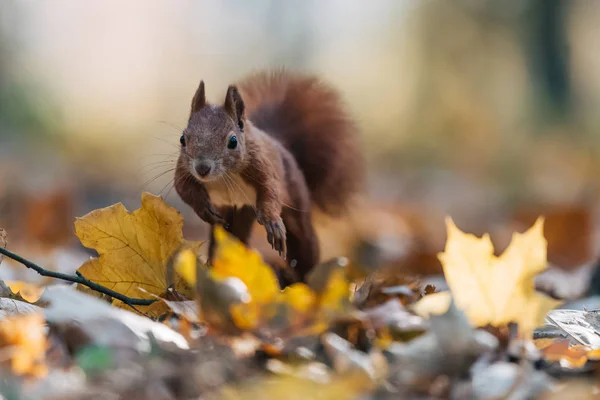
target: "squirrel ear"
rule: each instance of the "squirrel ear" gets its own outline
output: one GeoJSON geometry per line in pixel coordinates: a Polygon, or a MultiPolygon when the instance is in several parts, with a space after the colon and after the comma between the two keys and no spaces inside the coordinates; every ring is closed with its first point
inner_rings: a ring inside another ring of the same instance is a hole
{"type": "Polygon", "coordinates": [[[245,107],[243,100],[240,95],[236,86],[230,85],[228,88],[225,101],[224,107],[227,112],[231,115],[238,124],[241,122],[244,117],[244,113],[245,107]]]}
{"type": "Polygon", "coordinates": [[[193,98],[191,106],[191,113],[194,113],[198,111],[205,106],[206,102],[204,81],[202,79],[197,90],[193,98]]]}

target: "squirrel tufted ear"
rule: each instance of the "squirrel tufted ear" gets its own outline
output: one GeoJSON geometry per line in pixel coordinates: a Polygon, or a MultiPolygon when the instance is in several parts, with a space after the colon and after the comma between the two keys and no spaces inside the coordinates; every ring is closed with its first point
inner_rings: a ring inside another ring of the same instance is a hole
{"type": "Polygon", "coordinates": [[[243,100],[240,95],[236,86],[231,84],[228,88],[225,100],[224,107],[227,112],[231,115],[238,124],[242,122],[244,115],[245,106],[243,100]]]}
{"type": "Polygon", "coordinates": [[[206,102],[204,81],[202,79],[197,90],[193,98],[191,106],[191,114],[192,114],[198,111],[205,106],[206,102]]]}

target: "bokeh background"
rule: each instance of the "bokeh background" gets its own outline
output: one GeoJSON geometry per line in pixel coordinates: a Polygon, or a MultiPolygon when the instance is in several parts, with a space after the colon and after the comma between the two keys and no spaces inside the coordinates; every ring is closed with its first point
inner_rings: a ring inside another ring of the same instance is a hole
{"type": "MultiPolygon", "coordinates": [[[[559,0],[358,0],[298,1],[254,0],[148,2],[107,0],[42,2],[6,0],[0,6],[0,226],[7,230],[11,248],[54,269],[70,269],[90,254],[79,247],[73,232],[73,219],[95,209],[121,201],[131,210],[137,208],[142,190],[161,195],[185,215],[186,235],[200,238],[207,230],[170,188],[172,173],[167,172],[176,156],[180,133],[186,122],[191,98],[200,79],[205,79],[209,100],[221,101],[228,84],[259,68],[284,66],[315,73],[339,88],[360,125],[369,170],[368,191],[361,206],[342,221],[319,221],[325,256],[342,254],[393,263],[420,272],[440,272],[435,253],[442,250],[445,238],[444,217],[450,215],[462,229],[478,234],[490,232],[500,251],[507,244],[513,230],[524,230],[540,215],[545,215],[551,263],[567,269],[577,269],[592,262],[597,254],[600,142],[600,2],[559,0]]],[[[3,267],[0,276],[23,273],[3,267]]]]}

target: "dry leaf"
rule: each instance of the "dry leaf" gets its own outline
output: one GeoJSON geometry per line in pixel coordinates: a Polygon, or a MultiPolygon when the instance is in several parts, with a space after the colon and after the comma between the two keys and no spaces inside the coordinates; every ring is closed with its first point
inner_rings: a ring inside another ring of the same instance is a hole
{"type": "Polygon", "coordinates": [[[277,279],[271,267],[265,264],[257,251],[248,248],[234,237],[226,232],[223,228],[217,227],[214,234],[217,247],[212,269],[210,274],[220,280],[229,277],[235,277],[241,280],[247,288],[250,295],[250,302],[238,304],[231,306],[231,314],[237,326],[242,329],[255,329],[263,319],[268,319],[273,315],[266,315],[269,311],[274,312],[273,308],[267,311],[267,305],[290,300],[290,295],[282,296],[277,279]]]}
{"type": "Polygon", "coordinates": [[[26,374],[38,377],[44,377],[47,373],[47,367],[45,364],[45,355],[47,347],[46,337],[44,327],[44,319],[41,313],[33,313],[25,315],[18,315],[10,317],[0,321],[0,349],[7,351],[8,357],[13,372],[18,375],[22,375],[26,374]]]}
{"type": "Polygon", "coordinates": [[[524,336],[530,335],[534,328],[542,324],[547,311],[557,306],[559,302],[535,291],[534,279],[537,274],[546,269],[546,241],[543,236],[543,221],[541,217],[525,234],[514,233],[511,243],[504,253],[499,257],[494,256],[494,249],[488,234],[480,238],[464,233],[458,229],[451,219],[447,218],[448,239],[445,250],[439,257],[451,292],[436,293],[426,296],[414,305],[414,309],[419,315],[439,314],[448,308],[452,292],[458,308],[464,311],[473,325],[482,326],[489,324],[495,326],[502,326],[512,322],[518,323],[520,334],[524,336]]]}
{"type": "Polygon", "coordinates": [[[179,333],[165,325],[133,312],[114,307],[102,300],[64,285],[57,285],[47,288],[42,297],[43,301],[49,303],[48,307],[43,309],[44,316],[49,323],[58,324],[78,324],[87,335],[100,343],[105,340],[104,344],[115,343],[126,347],[128,342],[139,351],[149,351],[153,343],[168,343],[176,346],[181,349],[189,349],[189,345],[186,339],[179,333]],[[105,328],[98,331],[97,327],[104,324],[105,328]]]}
{"type": "Polygon", "coordinates": [[[5,282],[11,290],[14,295],[20,295],[22,299],[30,303],[34,303],[39,300],[44,291],[44,287],[32,284],[22,281],[5,281],[5,282]]]}
{"type": "Polygon", "coordinates": [[[197,288],[198,292],[196,296],[198,315],[198,320],[205,322],[212,327],[225,331],[237,331],[237,327],[231,318],[230,312],[232,305],[240,303],[246,303],[250,301],[250,297],[247,287],[242,281],[235,277],[215,278],[211,272],[203,265],[199,264],[197,257],[191,250],[185,249],[177,254],[174,258],[174,264],[176,272],[191,286],[197,288]]]}
{"type": "Polygon", "coordinates": [[[272,300],[278,293],[280,288],[277,279],[270,266],[266,265],[263,261],[259,253],[254,250],[249,249],[240,242],[230,235],[221,227],[217,226],[214,231],[215,239],[217,246],[211,273],[216,277],[238,277],[247,287],[254,303],[266,303],[272,300]]]}
{"type": "MultiPolygon", "coordinates": [[[[178,211],[164,203],[162,198],[143,192],[141,208],[129,213],[121,203],[106,208],[93,211],[83,217],[77,219],[75,225],[77,235],[84,246],[95,249],[101,256],[85,262],[78,270],[84,277],[127,296],[141,298],[152,298],[151,294],[160,295],[167,290],[166,271],[167,263],[174,252],[185,244],[182,232],[183,218],[178,211]],[[138,289],[143,288],[147,293],[138,289]]],[[[176,290],[191,297],[192,292],[179,278],[175,283],[176,290]]]]}
{"type": "Polygon", "coordinates": [[[591,350],[584,346],[577,344],[571,344],[568,339],[561,339],[559,340],[554,340],[549,343],[546,343],[538,341],[535,342],[536,346],[541,350],[545,359],[550,362],[557,362],[564,368],[581,368],[586,364],[589,358],[587,353],[591,350]]]}
{"type": "MultiPolygon", "coordinates": [[[[226,299],[217,299],[207,302],[206,293],[200,293],[200,307],[206,320],[208,311],[213,315],[217,310],[215,303],[229,305],[229,314],[237,327],[246,330],[252,330],[262,326],[268,326],[272,329],[283,330],[291,326],[308,328],[308,332],[315,334],[325,329],[330,318],[349,304],[349,285],[338,262],[328,263],[323,271],[318,265],[315,269],[323,278],[317,291],[301,282],[291,285],[282,291],[271,267],[264,263],[259,253],[247,247],[219,226],[215,228],[216,250],[212,268],[207,270],[205,280],[212,282],[210,286],[219,285],[224,289],[237,287],[225,284],[233,279],[246,288],[249,295],[248,299],[231,296],[226,299]]],[[[196,285],[196,257],[191,253],[182,252],[175,257],[176,270],[191,285],[196,285]]],[[[231,293],[241,293],[237,290],[231,293]]]]}
{"type": "Polygon", "coordinates": [[[0,320],[1,320],[7,317],[32,313],[39,311],[42,311],[40,307],[22,301],[9,298],[0,298],[0,320]]]}
{"type": "Polygon", "coordinates": [[[295,283],[285,288],[282,293],[282,301],[285,303],[290,304],[292,308],[296,311],[300,313],[307,313],[311,308],[315,306],[316,301],[316,297],[314,293],[305,285],[300,283],[295,283]]]}

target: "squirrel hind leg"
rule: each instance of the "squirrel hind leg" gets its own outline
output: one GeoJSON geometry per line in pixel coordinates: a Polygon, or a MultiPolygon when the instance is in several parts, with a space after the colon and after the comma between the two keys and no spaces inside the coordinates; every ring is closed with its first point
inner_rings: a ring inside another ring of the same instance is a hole
{"type": "MultiPolygon", "coordinates": [[[[240,208],[236,207],[225,206],[218,209],[219,213],[223,216],[227,225],[226,230],[247,246],[256,217],[256,214],[253,208],[249,206],[244,206],[240,208]]],[[[210,230],[210,235],[208,253],[208,259],[209,265],[212,265],[212,261],[214,257],[216,249],[216,244],[214,238],[214,224],[210,230]]]]}
{"type": "MultiPolygon", "coordinates": [[[[303,212],[289,209],[285,209],[282,216],[285,225],[287,230],[286,240],[287,248],[287,262],[295,276],[294,280],[303,282],[306,276],[319,261],[319,245],[317,237],[312,224],[310,212],[303,212]]],[[[286,286],[292,282],[282,282],[282,286],[286,286]]]]}

